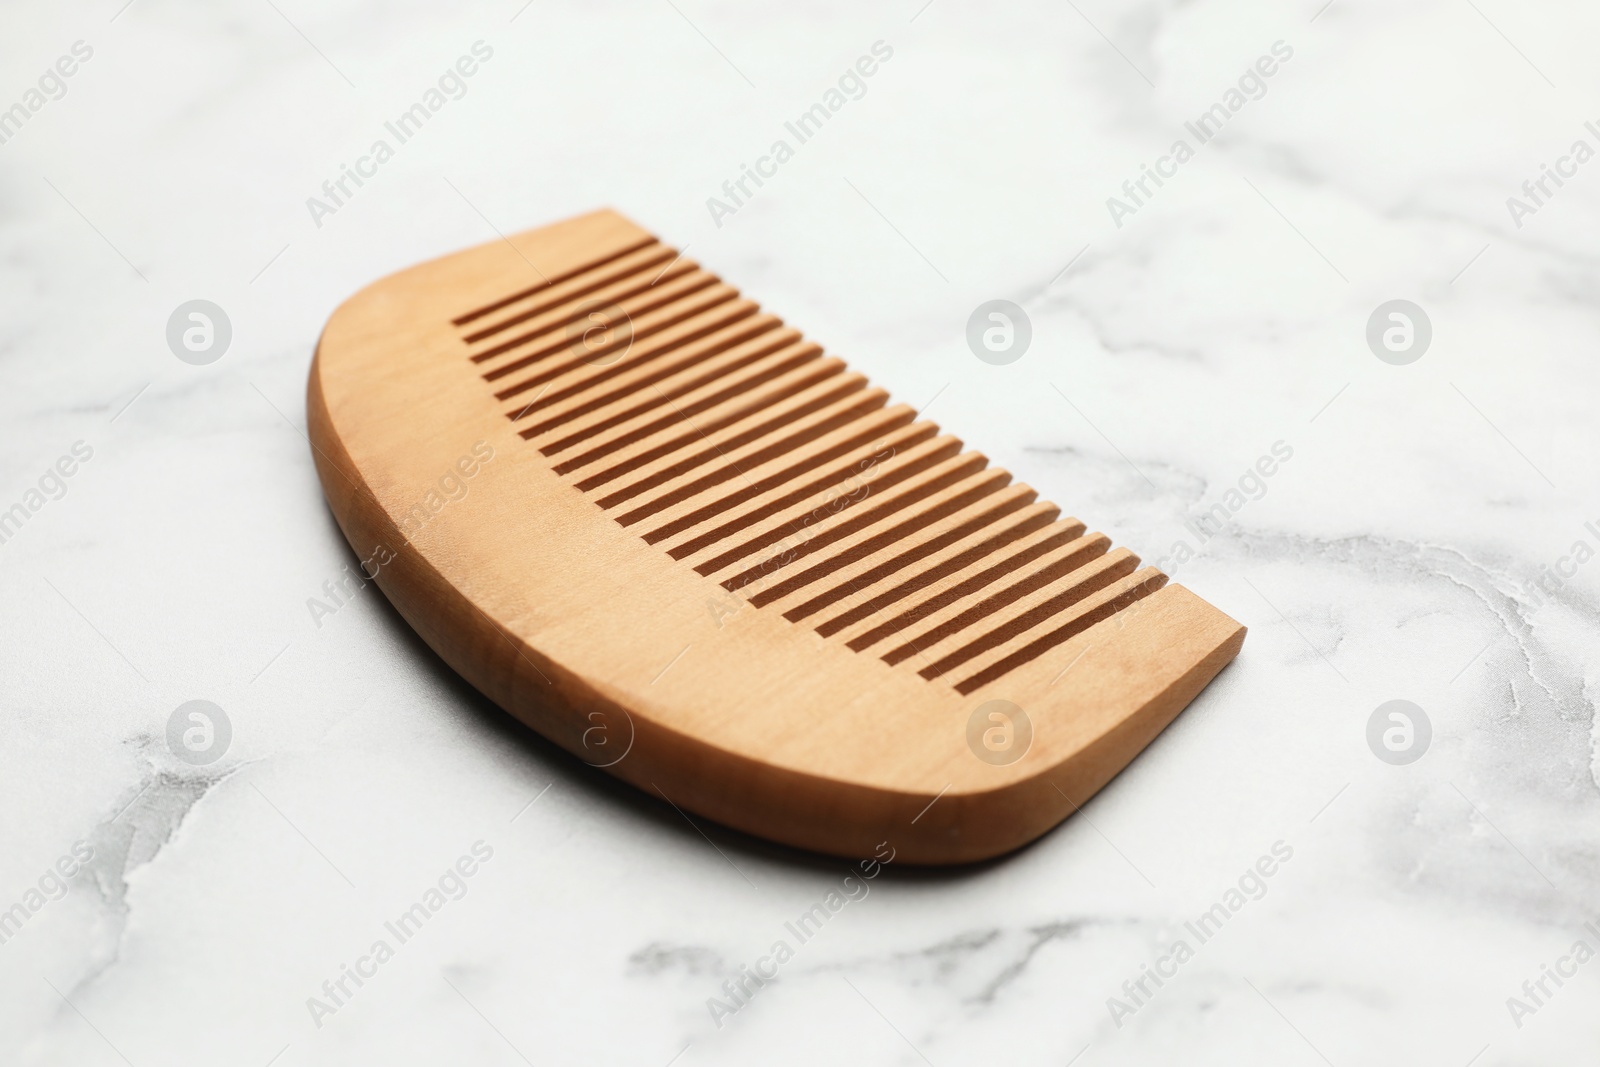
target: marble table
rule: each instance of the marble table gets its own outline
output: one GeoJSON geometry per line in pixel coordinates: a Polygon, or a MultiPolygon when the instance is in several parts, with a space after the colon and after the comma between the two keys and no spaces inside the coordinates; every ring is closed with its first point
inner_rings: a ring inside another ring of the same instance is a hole
{"type": "Polygon", "coordinates": [[[0,536],[0,1060],[8,1064],[939,1064],[1532,1064],[1591,1060],[1600,1034],[1600,825],[1594,701],[1600,574],[1596,225],[1600,222],[1600,10],[1571,1],[1519,6],[1499,0],[820,4],[771,10],[701,1],[428,5],[30,1],[8,5],[0,38],[0,536]],[[304,437],[303,383],[321,323],[345,295],[399,266],[605,204],[651,227],[1041,490],[1251,627],[1241,657],[1083,812],[1017,855],[972,869],[928,872],[889,862],[803,943],[785,926],[843,884],[844,866],[688,820],[522,730],[441,664],[373,588],[331,593],[355,562],[324,505],[304,437]],[[972,310],[998,298],[1024,309],[1030,347],[1004,366],[975,358],[965,336],[972,310]],[[221,310],[186,349],[187,311],[198,299],[221,310]]]}

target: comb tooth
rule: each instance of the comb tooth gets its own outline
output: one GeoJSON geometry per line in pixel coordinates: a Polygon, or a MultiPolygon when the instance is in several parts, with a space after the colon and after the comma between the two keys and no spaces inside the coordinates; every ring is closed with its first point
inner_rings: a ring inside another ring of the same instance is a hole
{"type": "Polygon", "coordinates": [[[991,496],[981,496],[898,543],[871,557],[853,562],[831,577],[827,589],[793,592],[761,602],[761,606],[769,603],[791,621],[799,621],[845,599],[891,583],[906,569],[969,537],[982,534],[1007,516],[1026,507],[1034,501],[1038,493],[1029,486],[1015,483],[1003,487],[991,496]]]}
{"type": "Polygon", "coordinates": [[[580,308],[613,304],[622,299],[647,292],[654,285],[697,270],[697,264],[683,259],[672,260],[672,250],[658,245],[610,263],[604,267],[543,291],[530,300],[508,309],[508,314],[478,327],[462,339],[473,348],[472,360],[479,363],[494,357],[505,339],[496,336],[513,327],[520,327],[519,336],[534,336],[555,325],[563,325],[579,317],[580,308]],[[479,344],[487,338],[497,338],[486,345],[479,344]]]}
{"type": "MultiPolygon", "coordinates": [[[[1128,576],[1085,599],[1073,608],[1054,619],[1040,634],[1029,631],[1016,633],[967,664],[965,670],[971,672],[953,686],[958,692],[965,695],[1036,659],[1077,636],[1123,612],[1166,584],[1167,576],[1152,566],[1128,576]]],[[[1075,659],[1063,664],[1064,672],[1075,659]]]]}
{"type": "Polygon", "coordinates": [[[798,446],[807,446],[837,427],[850,425],[884,406],[888,395],[881,390],[864,389],[817,411],[814,415],[788,426],[772,427],[764,425],[748,432],[749,442],[731,453],[718,449],[716,458],[727,462],[691,480],[679,483],[636,507],[618,520],[625,526],[653,516],[671,506],[686,501],[695,495],[737,479],[747,487],[758,485],[747,473],[747,468],[758,469],[769,459],[789,453],[798,446]],[[773,438],[772,433],[777,429],[791,430],[787,437],[773,438]]]}
{"type": "Polygon", "coordinates": [[[881,656],[890,665],[911,659],[925,678],[937,677],[1018,633],[1043,624],[1087,596],[1135,572],[1139,558],[1124,547],[1107,552],[1039,587],[993,609],[981,604],[949,621],[931,632],[922,633],[881,656]]]}
{"type": "MultiPolygon", "coordinates": [[[[482,374],[486,380],[495,381],[562,352],[572,350],[574,343],[571,327],[584,321],[589,311],[597,309],[595,303],[586,302],[564,305],[551,314],[537,319],[533,326],[476,353],[473,361],[492,365],[482,374]],[[515,357],[502,361],[507,355],[515,357]]],[[[658,324],[666,317],[666,308],[675,313],[695,304],[690,298],[700,296],[700,303],[733,299],[738,292],[720,284],[715,276],[705,271],[690,270],[615,305],[626,313],[630,322],[636,318],[658,324]]]]}
{"type": "Polygon", "coordinates": [[[965,479],[985,467],[988,460],[979,453],[965,452],[944,460],[890,488],[881,495],[874,493],[858,506],[847,507],[822,516],[810,515],[808,523],[792,528],[777,554],[765,553],[763,558],[752,563],[749,551],[735,550],[696,566],[695,570],[705,576],[716,576],[720,584],[732,592],[758,580],[766,587],[778,572],[867,527],[875,525],[965,479]]]}
{"type": "Polygon", "coordinates": [[[769,368],[785,370],[796,363],[822,355],[820,346],[801,340],[797,331],[781,327],[775,316],[756,315],[740,324],[760,331],[744,339],[730,329],[725,348],[710,340],[688,347],[672,358],[633,368],[611,381],[600,395],[571,399],[539,408],[539,420],[518,431],[524,438],[534,442],[545,455],[555,455],[620,427],[630,428],[669,403],[692,411],[700,396],[715,388],[753,385],[765,380],[758,376],[769,368]]]}
{"type": "Polygon", "coordinates": [[[838,580],[840,571],[894,545],[911,542],[930,527],[976,503],[1002,491],[1012,479],[1010,473],[1000,468],[979,468],[969,475],[908,506],[904,512],[878,516],[875,521],[816,552],[816,558],[789,576],[752,595],[751,603],[759,607],[776,601],[812,586],[821,579],[838,580]]]}
{"type": "Polygon", "coordinates": [[[953,437],[926,438],[862,473],[850,493],[829,492],[832,486],[798,500],[774,513],[736,541],[700,539],[691,552],[687,545],[673,550],[669,553],[704,574],[701,567],[721,559],[727,564],[788,538],[835,513],[846,512],[864,501],[880,499],[890,488],[955,455],[960,451],[961,443],[953,437]]]}
{"type": "MultiPolygon", "coordinates": [[[[866,388],[862,393],[828,405],[805,419],[761,433],[735,450],[722,450],[713,469],[658,490],[649,499],[635,502],[630,509],[616,517],[625,527],[646,519],[665,521],[669,512],[681,506],[701,506],[712,496],[728,493],[758,494],[775,476],[780,464],[794,465],[797,457],[804,463],[819,461],[819,446],[838,433],[857,437],[882,424],[887,394],[880,390],[866,388]],[[780,429],[786,436],[772,436],[780,429]]],[[[892,422],[908,421],[903,412],[890,416],[892,422]]]]}
{"type": "Polygon", "coordinates": [[[525,300],[538,301],[547,294],[559,291],[563,285],[590,273],[603,270],[606,266],[636,254],[658,249],[671,256],[673,250],[665,248],[653,236],[644,235],[622,241],[608,250],[582,260],[566,270],[550,273],[542,272],[529,261],[529,265],[539,274],[541,279],[538,283],[459,316],[452,320],[453,325],[460,327],[525,300]]]}
{"type": "Polygon", "coordinates": [[[1146,580],[1129,585],[1139,559],[1069,518],[1000,471],[903,405],[888,406],[888,395],[698,265],[652,239],[619,239],[569,270],[457,319],[469,364],[484,378],[523,438],[612,519],[693,572],[828,639],[948,685],[980,687],[1053,648],[1040,635],[1066,640],[1157,587],[1146,580]],[[595,363],[608,349],[574,350],[568,331],[598,304],[623,308],[632,333],[613,336],[614,362],[595,363]]]}
{"type": "Polygon", "coordinates": [[[918,562],[909,576],[898,577],[892,582],[850,593],[829,607],[824,620],[816,624],[817,632],[825,637],[843,632],[846,638],[854,631],[883,623],[892,606],[921,591],[933,587],[951,575],[964,573],[976,564],[992,562],[995,555],[1046,528],[1059,517],[1059,507],[1047,502],[1035,502],[999,518],[992,526],[976,530],[918,562]]]}
{"type": "Polygon", "coordinates": [[[714,557],[727,554],[736,543],[735,555],[790,538],[832,512],[844,511],[872,497],[881,498],[889,488],[960,452],[960,441],[950,436],[935,437],[932,424],[914,424],[915,436],[890,459],[862,471],[857,460],[857,472],[838,482],[808,483],[804,493],[786,493],[776,500],[757,501],[733,519],[667,550],[669,555],[694,567],[714,557]],[[758,525],[757,531],[743,536],[739,542],[730,541],[732,532],[758,525]]]}
{"type": "Polygon", "coordinates": [[[886,392],[867,389],[863,375],[845,373],[841,360],[823,359],[799,369],[793,380],[776,382],[773,387],[713,413],[714,419],[688,420],[670,436],[664,432],[628,448],[610,466],[577,483],[581,490],[604,485],[626,475],[633,476],[626,485],[614,489],[597,501],[606,510],[721,458],[715,469],[720,480],[740,474],[739,461],[751,462],[754,455],[808,439],[887,402],[886,392]],[[668,458],[692,445],[683,456],[668,458]],[[787,430],[789,435],[767,440],[787,430]]]}
{"type": "Polygon", "coordinates": [[[745,406],[749,395],[762,388],[770,398],[786,397],[843,371],[843,363],[819,359],[820,351],[802,344],[779,350],[743,370],[674,397],[652,383],[645,395],[659,403],[647,403],[629,419],[606,419],[614,424],[592,434],[581,453],[572,454],[554,464],[557,471],[575,470],[642,442],[661,442],[687,429],[716,430],[745,406]]]}
{"type": "MultiPolygon", "coordinates": [[[[1064,593],[1081,597],[1093,591],[1096,574],[1102,585],[1133,571],[1138,560],[1124,550],[1110,551],[1109,539],[1102,534],[1091,534],[1057,546],[1005,581],[993,583],[965,597],[951,599],[938,609],[921,612],[903,626],[898,645],[882,655],[885,661],[893,664],[918,655],[924,665],[938,659],[944,649],[940,642],[952,641],[996,614],[1008,610],[1019,615],[1064,593]]],[[[1059,609],[1068,606],[1070,599],[1056,605],[1059,609]]]]}
{"type": "Polygon", "coordinates": [[[520,355],[517,359],[484,374],[486,380],[494,381],[538,363],[545,367],[494,394],[501,401],[570,373],[601,369],[618,373],[640,361],[643,354],[657,355],[735,319],[755,314],[758,309],[754,302],[738,300],[737,291],[725,285],[713,285],[688,294],[671,303],[630,319],[627,331],[619,330],[606,345],[577,352],[578,342],[562,331],[544,339],[530,352],[520,355]],[[611,364],[597,362],[614,353],[623,353],[611,364]],[[639,344],[650,338],[651,344],[639,344]]]}
{"type": "MultiPolygon", "coordinates": [[[[933,613],[971,598],[981,599],[1012,575],[1024,569],[1049,552],[1080,537],[1084,528],[1078,520],[1066,519],[1030,532],[996,553],[984,555],[940,577],[879,606],[873,601],[862,606],[873,609],[870,615],[857,610],[839,618],[835,626],[846,645],[856,651],[861,651],[919,622],[933,613]]],[[[1095,535],[1102,553],[1110,544],[1101,535],[1095,535]]]]}
{"type": "MultiPolygon", "coordinates": [[[[865,389],[866,377],[845,374],[845,361],[830,357],[804,361],[759,386],[721,399],[692,415],[670,402],[667,410],[630,427],[616,430],[554,465],[556,474],[565,474],[610,457],[612,465],[641,457],[656,458],[667,443],[715,440],[720,433],[767,410],[789,411],[786,401],[801,394],[812,395],[815,389],[836,390],[846,381],[857,382],[853,389],[865,389]],[[635,431],[648,428],[647,434],[637,435],[635,431]],[[841,381],[826,384],[835,377],[841,381]]],[[[589,489],[588,482],[579,484],[579,488],[589,489]]]]}
{"type": "MultiPolygon", "coordinates": [[[[684,437],[674,438],[578,484],[579,488],[604,484],[623,474],[636,475],[633,480],[596,501],[607,510],[712,463],[721,481],[741,476],[744,469],[796,445],[801,445],[888,403],[888,394],[881,389],[867,389],[867,379],[858,374],[844,374],[828,360],[821,360],[828,377],[791,395],[774,390],[778,403],[752,405],[721,420],[724,425],[707,430],[692,421],[684,437]],[[684,456],[671,456],[681,450],[684,456]]],[[[671,501],[658,498],[662,505],[671,501]]]]}
{"type": "Polygon", "coordinates": [[[817,439],[807,448],[794,454],[780,456],[747,472],[748,482],[729,489],[713,489],[662,510],[642,538],[652,545],[690,532],[679,544],[664,546],[675,559],[729,536],[815,494],[855,492],[855,477],[878,462],[885,451],[889,454],[934,436],[938,429],[931,423],[912,423],[915,412],[907,405],[895,405],[866,415],[817,439]],[[703,527],[711,520],[720,520],[710,530],[703,527]]]}
{"type": "MultiPolygon", "coordinates": [[[[850,388],[841,398],[818,408],[813,414],[790,425],[775,425],[769,420],[744,430],[733,439],[737,447],[728,449],[712,446],[710,450],[682,461],[672,469],[678,476],[706,461],[713,461],[711,469],[671,485],[654,478],[650,490],[660,489],[651,499],[638,503],[617,521],[623,525],[631,525],[656,515],[667,508],[737,479],[748,487],[756,484],[747,471],[759,468],[771,459],[789,453],[798,446],[805,446],[836,428],[849,425],[884,406],[889,398],[883,390],[869,388],[850,388]]],[[[845,374],[841,388],[858,385],[845,374]]]]}
{"type": "Polygon", "coordinates": [[[601,388],[600,397],[611,397],[627,381],[647,380],[664,369],[668,373],[687,362],[694,362],[750,342],[780,327],[776,318],[758,314],[752,303],[741,301],[717,307],[693,318],[632,349],[614,364],[591,364],[581,359],[565,359],[535,376],[542,387],[518,408],[505,414],[515,424],[535,412],[581,407],[592,398],[584,395],[601,388]]]}

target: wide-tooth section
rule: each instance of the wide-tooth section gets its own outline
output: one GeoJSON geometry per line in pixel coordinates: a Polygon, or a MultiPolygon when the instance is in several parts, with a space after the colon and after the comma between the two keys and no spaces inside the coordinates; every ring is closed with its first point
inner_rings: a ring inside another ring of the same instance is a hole
{"type": "Polygon", "coordinates": [[[467,358],[524,437],[579,491],[669,560],[845,647],[969,694],[1126,609],[1162,584],[1166,577],[1094,533],[964,446],[889,397],[711,273],[654,239],[641,239],[594,261],[557,274],[456,318],[467,358]]]}

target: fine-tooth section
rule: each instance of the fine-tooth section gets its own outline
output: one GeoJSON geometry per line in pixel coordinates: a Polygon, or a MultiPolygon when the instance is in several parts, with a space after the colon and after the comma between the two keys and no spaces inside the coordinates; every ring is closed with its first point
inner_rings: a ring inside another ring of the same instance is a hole
{"type": "Polygon", "coordinates": [[[648,237],[456,317],[466,366],[481,377],[520,435],[601,512],[662,554],[663,565],[686,568],[761,611],[772,611],[838,645],[967,695],[1135,606],[1167,578],[1071,517],[924,420],[802,335],[679,252],[648,237]]]}

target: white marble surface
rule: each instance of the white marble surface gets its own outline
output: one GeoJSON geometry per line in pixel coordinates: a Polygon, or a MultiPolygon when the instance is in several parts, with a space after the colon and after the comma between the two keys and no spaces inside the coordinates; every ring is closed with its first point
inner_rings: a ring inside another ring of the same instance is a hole
{"type": "Polygon", "coordinates": [[[1600,563],[1586,564],[1550,598],[1527,586],[1596,523],[1600,162],[1582,168],[1517,227],[1505,202],[1600,118],[1600,14],[1592,5],[1478,0],[1232,2],[814,5],[804,11],[696,1],[401,4],[39,2],[0,15],[0,108],[81,39],[94,54],[0,151],[0,509],[24,502],[45,469],[83,440],[94,454],[0,551],[0,910],[19,902],[81,840],[94,858],[0,947],[0,1060],[8,1064],[700,1063],[1501,1065],[1591,1061],[1600,1033],[1598,962],[1516,1021],[1506,1003],[1600,918],[1595,698],[1600,563]],[[315,628],[305,602],[353,559],[324,507],[302,433],[304,375],[321,322],[356,287],[415,260],[609,203],[634,216],[794,322],[1075,512],[1154,561],[1277,440],[1294,456],[1177,577],[1252,628],[1242,655],[1145,754],[1076,817],[1018,856],[964,872],[885,871],[720,1029],[706,1000],[841,878],[840,866],[686,821],[525,733],[443,668],[373,590],[315,628]],[[418,137],[319,228],[304,203],[480,38],[494,55],[418,137]],[[894,57],[737,215],[715,227],[704,203],[880,39],[894,57]],[[306,1004],[477,841],[494,850],[466,888],[319,1028],[306,1004]],[[1105,204],[1280,39],[1294,56],[1120,229],[1105,204]],[[1107,1004],[1279,840],[1294,857],[1135,1014],[1116,1025],[1107,1004]],[[173,307],[197,296],[221,304],[234,324],[231,350],[210,367],[175,360],[162,333],[173,307]],[[967,313],[992,297],[1026,307],[1035,341],[1021,362],[989,367],[964,347],[967,313]],[[1426,308],[1435,338],[1420,362],[1391,367],[1366,348],[1368,314],[1395,297],[1426,308]],[[1420,761],[1391,767],[1367,749],[1367,716],[1394,697],[1426,708],[1434,740],[1420,761]],[[168,752],[166,720],[191,698],[219,703],[235,731],[219,762],[193,768],[168,752]]]}

